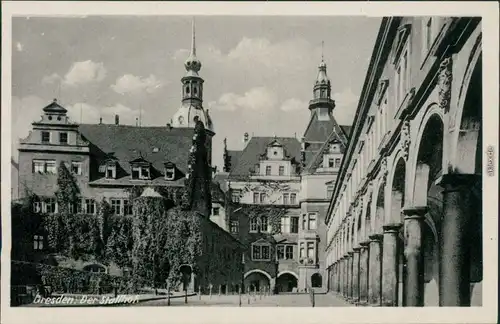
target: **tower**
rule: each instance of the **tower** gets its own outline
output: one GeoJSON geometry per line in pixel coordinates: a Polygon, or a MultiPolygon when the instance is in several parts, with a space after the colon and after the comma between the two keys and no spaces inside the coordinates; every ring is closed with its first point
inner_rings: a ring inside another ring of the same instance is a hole
{"type": "Polygon", "coordinates": [[[335,106],[335,102],[331,98],[331,84],[327,74],[327,66],[324,60],[322,55],[321,63],[319,64],[317,77],[314,85],[313,92],[313,99],[309,103],[309,107],[312,116],[316,112],[318,120],[329,120],[333,110],[335,106]]]}
{"type": "Polygon", "coordinates": [[[184,64],[186,71],[185,75],[181,78],[182,90],[182,94],[181,105],[178,111],[174,114],[171,125],[175,128],[187,128],[194,129],[198,121],[203,123],[206,135],[206,145],[209,164],[211,165],[212,149],[212,139],[215,134],[213,130],[213,124],[208,112],[203,107],[203,86],[204,80],[199,76],[199,72],[202,66],[201,62],[196,55],[196,43],[195,22],[193,17],[192,26],[192,40],[190,53],[184,64]]]}
{"type": "Polygon", "coordinates": [[[185,76],[181,79],[182,87],[182,97],[181,106],[178,111],[173,115],[172,126],[178,128],[194,128],[196,124],[195,118],[197,115],[199,119],[204,125],[208,131],[213,131],[212,121],[207,111],[203,107],[203,86],[204,80],[198,75],[202,65],[196,54],[196,44],[195,23],[193,18],[192,27],[192,41],[190,54],[184,64],[186,71],[185,76]]]}

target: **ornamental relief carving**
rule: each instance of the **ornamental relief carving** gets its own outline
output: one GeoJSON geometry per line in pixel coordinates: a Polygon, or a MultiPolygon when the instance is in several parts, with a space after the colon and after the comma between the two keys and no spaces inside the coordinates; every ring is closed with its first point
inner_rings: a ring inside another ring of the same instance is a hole
{"type": "Polygon", "coordinates": [[[438,93],[439,99],[439,104],[440,108],[447,112],[449,111],[450,107],[451,94],[452,72],[452,56],[447,56],[449,57],[444,58],[439,67],[438,74],[438,85],[439,89],[438,93]]]}
{"type": "Polygon", "coordinates": [[[404,120],[402,128],[400,138],[400,145],[402,153],[403,158],[406,162],[407,161],[409,156],[409,149],[411,141],[410,138],[410,123],[408,120],[404,120]]]}
{"type": "Polygon", "coordinates": [[[383,157],[381,161],[380,174],[380,179],[381,185],[384,185],[386,183],[388,171],[387,161],[387,157],[383,157]]]}

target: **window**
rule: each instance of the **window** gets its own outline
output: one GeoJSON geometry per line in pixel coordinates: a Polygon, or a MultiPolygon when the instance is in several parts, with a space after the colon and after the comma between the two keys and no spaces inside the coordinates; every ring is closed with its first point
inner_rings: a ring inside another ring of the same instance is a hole
{"type": "Polygon", "coordinates": [[[175,168],[166,168],[165,172],[165,176],[166,180],[174,180],[175,176],[175,168]]]}
{"type": "Polygon", "coordinates": [[[334,189],[334,186],[330,185],[328,185],[327,188],[327,198],[330,199],[332,198],[334,189]]]}
{"type": "Polygon", "coordinates": [[[34,213],[38,213],[41,212],[42,208],[41,206],[42,206],[41,202],[39,201],[34,201],[33,204],[33,211],[34,213]]]}
{"type": "Polygon", "coordinates": [[[308,229],[311,230],[315,230],[316,228],[316,221],[317,215],[315,213],[311,213],[309,214],[308,215],[308,229]]]}
{"type": "Polygon", "coordinates": [[[284,174],[284,166],[279,166],[279,176],[283,176],[284,174]]]}
{"type": "Polygon", "coordinates": [[[33,160],[33,173],[38,173],[42,174],[45,173],[45,162],[43,161],[37,160],[33,160]]]}
{"type": "Polygon", "coordinates": [[[284,245],[278,245],[277,248],[277,259],[280,260],[284,259],[285,257],[285,249],[284,245]]]}
{"type": "Polygon", "coordinates": [[[271,175],[271,166],[266,166],[266,175],[271,175]]]}
{"type": "Polygon", "coordinates": [[[60,132],[59,135],[59,143],[62,144],[68,144],[68,133],[64,132],[60,132]]]}
{"type": "Polygon", "coordinates": [[[56,162],[54,161],[46,161],[46,173],[51,174],[56,174],[57,172],[56,162]]]}
{"type": "Polygon", "coordinates": [[[307,216],[308,215],[304,214],[302,216],[302,229],[305,230],[306,230],[307,222],[307,216]]]}
{"type": "Polygon", "coordinates": [[[271,260],[270,259],[270,245],[266,244],[254,244],[256,245],[252,245],[252,259],[256,261],[260,260],[261,261],[271,260]]]}
{"type": "Polygon", "coordinates": [[[296,200],[296,193],[291,193],[290,196],[290,204],[295,205],[297,203],[296,200]]]}
{"type": "Polygon", "coordinates": [[[231,221],[230,225],[230,229],[231,233],[238,233],[239,231],[239,222],[237,221],[231,221]]]}
{"type": "Polygon", "coordinates": [[[426,51],[429,51],[431,47],[433,38],[432,31],[432,16],[431,19],[430,17],[425,25],[425,42],[424,44],[426,51]]]}
{"type": "Polygon", "coordinates": [[[117,178],[116,177],[116,165],[107,165],[106,170],[106,178],[111,179],[117,178]]]}
{"type": "Polygon", "coordinates": [[[214,216],[219,216],[220,212],[220,207],[214,207],[212,213],[214,216]]]}
{"type": "Polygon", "coordinates": [[[300,243],[299,258],[304,258],[305,256],[305,243],[303,242],[300,243]]]}
{"type": "Polygon", "coordinates": [[[81,175],[82,173],[82,162],[78,162],[72,161],[71,164],[71,172],[76,175],[81,175]]]}
{"type": "Polygon", "coordinates": [[[269,231],[268,224],[268,217],[266,216],[262,216],[261,219],[260,231],[263,232],[267,232],[269,231]]]}
{"type": "Polygon", "coordinates": [[[285,257],[287,260],[291,260],[294,259],[294,250],[293,245],[286,245],[285,248],[285,257]]]}
{"type": "Polygon", "coordinates": [[[307,257],[311,259],[315,260],[315,255],[314,242],[307,242],[307,257]]]}
{"type": "Polygon", "coordinates": [[[328,161],[328,166],[329,168],[333,168],[335,165],[334,161],[335,162],[334,158],[329,158],[328,161]]]}
{"type": "Polygon", "coordinates": [[[290,217],[281,217],[281,233],[289,233],[290,231],[290,217]]]}
{"type": "Polygon", "coordinates": [[[290,217],[291,222],[290,229],[290,233],[298,233],[299,225],[299,218],[297,217],[290,217]]]}
{"type": "Polygon", "coordinates": [[[233,190],[231,194],[232,201],[235,202],[240,202],[241,191],[239,190],[233,190]]]}
{"type": "Polygon", "coordinates": [[[335,158],[335,162],[334,167],[336,168],[340,168],[341,162],[341,158],[335,158]]]}
{"type": "Polygon", "coordinates": [[[50,143],[50,132],[44,131],[42,131],[41,134],[41,141],[43,144],[47,144],[50,143]]]}
{"type": "Polygon", "coordinates": [[[56,206],[57,206],[55,198],[46,198],[42,203],[42,212],[45,213],[51,214],[56,212],[56,206]]]}
{"type": "Polygon", "coordinates": [[[260,193],[260,201],[259,199],[260,203],[264,203],[265,201],[265,193],[260,193]]]}
{"type": "Polygon", "coordinates": [[[250,220],[250,233],[253,233],[258,232],[258,222],[257,218],[253,218],[251,219],[250,220]]]}
{"type": "Polygon", "coordinates": [[[253,203],[258,203],[259,201],[259,193],[254,192],[253,195],[253,203]]]}
{"type": "Polygon", "coordinates": [[[34,235],[34,250],[43,250],[43,245],[44,237],[41,235],[34,235]]]}
{"type": "Polygon", "coordinates": [[[290,197],[289,193],[284,193],[283,196],[283,203],[284,205],[288,205],[289,203],[289,197],[290,197]]]}
{"type": "Polygon", "coordinates": [[[95,201],[92,199],[85,199],[85,212],[88,214],[95,214],[95,201]]]}
{"type": "Polygon", "coordinates": [[[124,209],[124,214],[127,215],[132,215],[133,213],[133,207],[130,201],[126,199],[124,201],[123,199],[124,209]]]}
{"type": "Polygon", "coordinates": [[[119,199],[111,199],[111,213],[117,215],[121,214],[121,200],[119,199]]]}

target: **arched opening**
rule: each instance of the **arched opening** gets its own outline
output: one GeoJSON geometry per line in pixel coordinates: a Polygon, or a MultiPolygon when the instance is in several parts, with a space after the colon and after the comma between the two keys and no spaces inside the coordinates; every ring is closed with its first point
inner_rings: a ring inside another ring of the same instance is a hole
{"type": "Polygon", "coordinates": [[[190,265],[181,265],[179,269],[180,273],[181,273],[182,287],[182,291],[185,291],[191,288],[195,288],[193,287],[191,287],[192,275],[192,269],[190,265]]]}
{"type": "Polygon", "coordinates": [[[245,275],[244,281],[245,289],[250,289],[250,291],[264,291],[264,287],[267,291],[270,289],[270,282],[271,276],[267,273],[261,270],[257,269],[256,269],[249,272],[245,275]]]}
{"type": "Polygon", "coordinates": [[[276,282],[276,289],[278,293],[283,292],[290,292],[294,291],[295,288],[295,291],[298,285],[298,281],[297,276],[293,274],[288,272],[284,272],[284,273],[278,275],[276,282]]]}
{"type": "MultiPolygon", "coordinates": [[[[406,162],[403,158],[399,158],[394,168],[394,172],[392,180],[391,199],[390,206],[391,210],[389,223],[398,223],[403,224],[404,220],[401,211],[404,205],[405,197],[406,162]]],[[[396,289],[397,301],[397,305],[403,305],[404,287],[403,288],[405,268],[406,269],[404,254],[404,237],[403,228],[401,225],[399,234],[396,243],[396,253],[398,262],[397,283],[396,289]]]]}
{"type": "Polygon", "coordinates": [[[475,182],[470,189],[470,194],[467,204],[467,212],[470,216],[467,235],[469,238],[470,278],[470,302],[471,306],[482,306],[482,284],[483,262],[482,230],[482,170],[483,166],[482,161],[482,59],[480,55],[472,73],[466,95],[460,125],[461,134],[459,135],[458,152],[459,156],[462,157],[463,168],[471,170],[477,177],[478,181],[475,182]],[[471,154],[473,149],[475,154],[471,154]]]}
{"type": "Polygon", "coordinates": [[[423,131],[418,151],[415,186],[414,190],[415,202],[417,206],[424,204],[429,208],[426,217],[427,220],[422,231],[423,235],[422,239],[423,267],[424,286],[423,297],[425,306],[439,306],[439,260],[438,256],[439,248],[439,239],[435,236],[434,232],[439,232],[441,216],[442,216],[442,189],[436,185],[436,182],[442,174],[443,148],[443,137],[444,127],[441,118],[437,115],[432,115],[427,122],[423,131]]]}
{"type": "Polygon", "coordinates": [[[370,235],[374,233],[372,233],[371,214],[371,200],[370,198],[366,207],[365,224],[365,231],[364,240],[367,240],[369,236],[370,235]]]}
{"type": "Polygon", "coordinates": [[[385,183],[381,183],[379,188],[376,202],[375,221],[375,227],[372,231],[376,234],[382,234],[383,232],[384,216],[384,207],[385,183]]]}
{"type": "Polygon", "coordinates": [[[314,273],[311,277],[311,287],[314,288],[321,288],[322,286],[322,277],[320,273],[314,273]]]}

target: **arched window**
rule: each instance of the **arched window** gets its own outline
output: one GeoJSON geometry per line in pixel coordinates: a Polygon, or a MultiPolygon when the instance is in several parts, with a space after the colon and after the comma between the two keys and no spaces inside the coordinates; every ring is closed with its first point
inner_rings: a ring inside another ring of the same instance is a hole
{"type": "Polygon", "coordinates": [[[186,88],[186,94],[189,94],[190,93],[190,89],[188,85],[186,88]]]}
{"type": "Polygon", "coordinates": [[[311,276],[311,286],[314,288],[321,288],[322,286],[322,278],[321,274],[317,273],[316,273],[311,276]]]}

